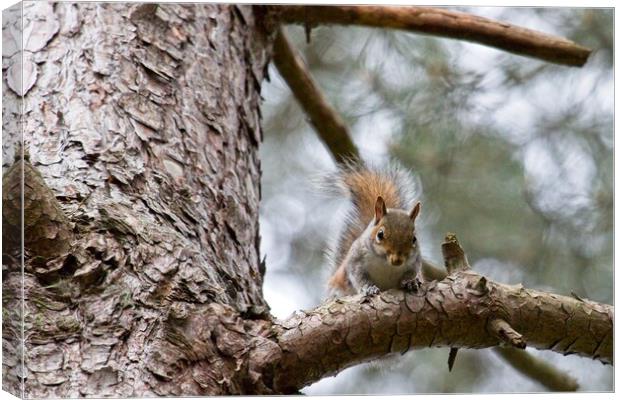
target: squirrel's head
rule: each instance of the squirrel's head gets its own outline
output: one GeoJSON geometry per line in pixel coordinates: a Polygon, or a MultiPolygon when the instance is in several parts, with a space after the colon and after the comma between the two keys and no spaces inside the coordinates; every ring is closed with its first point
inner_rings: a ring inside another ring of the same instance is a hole
{"type": "Polygon", "coordinates": [[[375,216],[373,221],[374,225],[371,231],[371,237],[373,241],[373,247],[376,253],[380,255],[384,255],[389,263],[394,266],[400,266],[408,259],[411,254],[419,251],[418,246],[415,229],[415,221],[420,211],[421,205],[418,201],[409,212],[398,209],[387,209],[383,199],[380,195],[375,202],[375,216]]]}

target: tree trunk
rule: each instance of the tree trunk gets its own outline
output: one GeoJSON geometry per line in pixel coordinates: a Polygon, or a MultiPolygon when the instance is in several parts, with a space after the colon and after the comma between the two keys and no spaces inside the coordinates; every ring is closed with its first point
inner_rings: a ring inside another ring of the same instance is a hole
{"type": "MultiPolygon", "coordinates": [[[[27,397],[129,396],[220,394],[250,391],[228,378],[236,366],[220,326],[212,326],[210,343],[202,343],[199,354],[173,332],[185,315],[218,312],[207,304],[225,305],[249,318],[259,318],[269,311],[263,298],[259,256],[258,211],[260,196],[260,163],[257,150],[261,139],[259,93],[270,52],[269,37],[250,6],[148,4],[50,3],[26,2],[24,6],[24,88],[10,74],[20,70],[19,14],[5,13],[5,43],[14,39],[14,54],[4,54],[5,73],[4,100],[19,105],[18,93],[24,92],[24,148],[34,169],[27,162],[25,169],[42,177],[41,186],[25,187],[26,216],[38,214],[32,226],[49,227],[50,211],[41,206],[46,184],[50,189],[69,220],[59,223],[58,231],[71,233],[71,238],[29,229],[26,219],[25,310],[25,372],[21,372],[18,341],[5,340],[4,388],[14,393],[20,392],[19,376],[26,378],[24,390],[27,397]],[[65,244],[56,247],[39,244],[47,235],[50,242],[65,244]]],[[[20,309],[21,274],[18,253],[5,262],[3,307],[7,311],[20,309]]],[[[20,162],[12,173],[4,174],[13,185],[14,217],[19,215],[20,162]]],[[[19,337],[19,317],[5,319],[5,339],[19,337]]],[[[6,237],[19,238],[19,219],[4,218],[6,237]]],[[[6,118],[5,133],[17,127],[6,118]]],[[[4,155],[9,165],[12,160],[14,147],[4,155]]],[[[12,113],[13,121],[20,119],[18,106],[12,113]]],[[[19,250],[19,239],[12,246],[19,250]]]]}

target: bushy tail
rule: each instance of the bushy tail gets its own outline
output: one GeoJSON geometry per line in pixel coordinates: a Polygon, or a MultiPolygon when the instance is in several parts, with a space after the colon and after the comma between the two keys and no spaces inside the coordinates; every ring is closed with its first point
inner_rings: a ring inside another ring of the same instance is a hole
{"type": "Polygon", "coordinates": [[[409,210],[413,205],[416,195],[416,190],[418,186],[410,172],[396,164],[380,167],[368,167],[352,161],[346,163],[324,181],[328,184],[326,188],[331,192],[335,191],[349,196],[353,206],[346,216],[344,229],[341,233],[336,246],[329,255],[332,264],[336,269],[343,260],[355,239],[360,236],[370,222],[374,217],[374,207],[378,196],[383,197],[387,208],[395,208],[409,210]]]}

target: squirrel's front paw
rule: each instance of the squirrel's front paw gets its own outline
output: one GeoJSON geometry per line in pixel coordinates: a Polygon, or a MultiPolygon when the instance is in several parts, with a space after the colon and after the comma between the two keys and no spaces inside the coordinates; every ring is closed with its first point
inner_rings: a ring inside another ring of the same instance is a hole
{"type": "Polygon", "coordinates": [[[371,285],[365,285],[362,287],[362,291],[361,291],[364,296],[370,296],[378,294],[380,291],[380,289],[375,285],[371,285]]]}
{"type": "Polygon", "coordinates": [[[402,288],[410,292],[417,292],[421,286],[421,282],[416,276],[416,278],[404,280],[401,285],[402,288]]]}

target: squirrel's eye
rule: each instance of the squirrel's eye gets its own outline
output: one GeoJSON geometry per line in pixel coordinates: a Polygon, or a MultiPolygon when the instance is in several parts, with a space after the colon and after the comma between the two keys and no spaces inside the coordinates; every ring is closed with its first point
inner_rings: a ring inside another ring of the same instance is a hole
{"type": "Polygon", "coordinates": [[[384,232],[381,228],[381,230],[379,230],[376,237],[377,239],[377,241],[382,241],[384,238],[384,232]]]}
{"type": "Polygon", "coordinates": [[[414,245],[417,243],[417,238],[418,237],[414,236],[412,242],[413,246],[414,245]]]}

